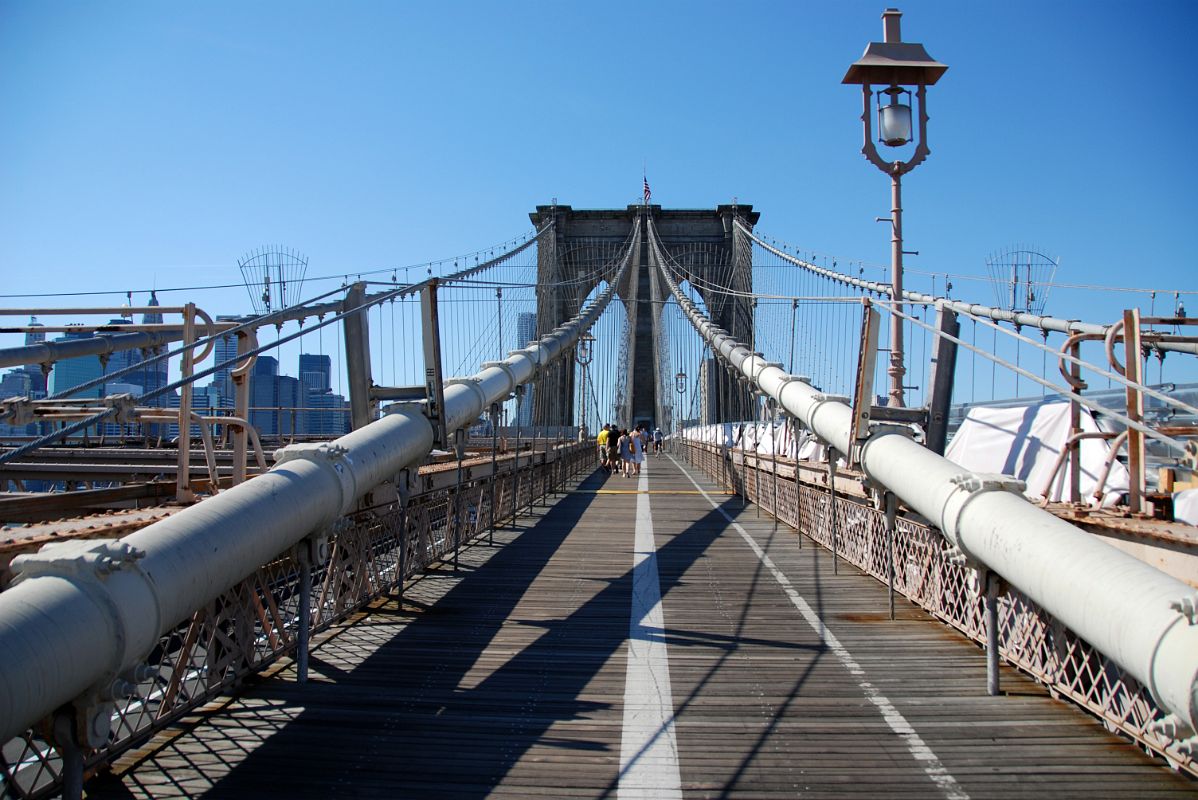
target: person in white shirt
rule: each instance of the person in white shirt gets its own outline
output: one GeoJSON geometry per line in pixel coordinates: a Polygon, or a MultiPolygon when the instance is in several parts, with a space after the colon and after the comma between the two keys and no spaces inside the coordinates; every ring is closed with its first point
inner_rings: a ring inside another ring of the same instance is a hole
{"type": "Polygon", "coordinates": [[[634,475],[639,475],[641,470],[641,465],[644,459],[644,450],[645,446],[644,431],[639,428],[631,433],[631,440],[632,470],[634,475]]]}

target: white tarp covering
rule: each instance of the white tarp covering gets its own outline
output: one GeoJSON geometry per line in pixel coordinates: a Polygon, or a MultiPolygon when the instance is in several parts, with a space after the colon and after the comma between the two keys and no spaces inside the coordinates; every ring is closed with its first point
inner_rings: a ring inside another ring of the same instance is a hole
{"type": "Polygon", "coordinates": [[[827,448],[808,431],[799,431],[793,437],[790,428],[780,421],[775,426],[768,423],[724,423],[686,428],[681,435],[685,439],[707,443],[767,456],[777,453],[779,457],[810,461],[827,461],[827,448]]]}
{"type": "MultiPolygon", "coordinates": [[[[1054,466],[1070,435],[1069,402],[1054,402],[1018,408],[972,408],[946,450],[945,457],[970,470],[983,473],[1001,473],[1026,481],[1028,498],[1042,500],[1054,466]]],[[[1110,450],[1109,443],[1101,439],[1083,439],[1080,448],[1082,498],[1094,505],[1093,494],[1110,450]]],[[[1117,461],[1112,466],[1106,483],[1103,506],[1113,505],[1129,486],[1129,476],[1125,467],[1117,461]]],[[[1068,495],[1069,468],[1064,466],[1053,481],[1049,494],[1054,502],[1068,495]]],[[[1082,408],[1081,429],[1088,432],[1100,430],[1088,410],[1082,408]]]]}
{"type": "Polygon", "coordinates": [[[1191,525],[1198,526],[1198,489],[1188,489],[1174,493],[1174,519],[1191,525]]]}

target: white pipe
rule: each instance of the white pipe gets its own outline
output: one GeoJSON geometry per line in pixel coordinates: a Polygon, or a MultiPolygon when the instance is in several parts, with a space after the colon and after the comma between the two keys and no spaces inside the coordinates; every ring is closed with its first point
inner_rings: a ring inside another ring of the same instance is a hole
{"type": "MultiPolygon", "coordinates": [[[[866,474],[932,523],[965,554],[994,571],[1148,687],[1161,707],[1179,716],[1192,729],[1198,726],[1198,629],[1193,612],[1181,613],[1188,597],[1193,605],[1194,589],[1029,503],[1022,495],[1004,490],[1000,477],[978,475],[930,451],[898,432],[871,435],[859,456],[866,474]]],[[[683,294],[664,264],[653,229],[649,242],[663,277],[691,322],[710,347],[841,454],[849,452],[852,411],[847,404],[831,399],[761,358],[716,328],[683,294]]]]}
{"type": "MultiPolygon", "coordinates": [[[[272,470],[119,540],[68,541],[13,560],[18,579],[0,598],[0,743],[14,737],[62,705],[88,695],[90,702],[106,700],[105,691],[149,652],[163,635],[258,568],[345,514],[366,493],[429,453],[434,439],[431,423],[417,411],[394,413],[329,443],[295,445],[278,450],[272,470]]],[[[538,368],[569,352],[581,333],[590,327],[611,299],[640,240],[639,220],[627,253],[607,289],[578,316],[507,359],[445,389],[444,411],[448,431],[472,424],[492,403],[505,400],[518,385],[532,380],[538,368]]],[[[87,722],[104,726],[93,733],[98,744],[107,734],[107,713],[103,709],[87,722]]]]}

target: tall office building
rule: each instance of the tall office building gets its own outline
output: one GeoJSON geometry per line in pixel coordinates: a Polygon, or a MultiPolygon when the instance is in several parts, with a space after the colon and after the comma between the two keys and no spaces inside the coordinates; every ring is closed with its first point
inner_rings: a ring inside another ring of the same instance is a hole
{"type": "Polygon", "coordinates": [[[350,432],[350,416],[347,412],[349,405],[343,396],[330,391],[322,392],[314,392],[308,389],[305,400],[308,410],[304,416],[303,433],[316,436],[339,436],[350,432]]]}
{"type": "MultiPolygon", "coordinates": [[[[131,382],[138,383],[143,387],[143,394],[157,390],[167,385],[168,381],[168,359],[164,358],[147,364],[145,369],[131,376],[131,382]]],[[[142,316],[142,324],[161,324],[165,321],[161,312],[148,312],[142,316]]],[[[165,405],[165,397],[161,396],[152,400],[147,404],[160,407],[165,405]]],[[[160,304],[153,290],[147,305],[151,307],[159,307],[160,304]]],[[[164,352],[166,348],[158,348],[144,354],[146,358],[156,356],[164,352]]]]}
{"type": "Polygon", "coordinates": [[[300,354],[299,359],[300,398],[306,410],[302,416],[299,431],[306,434],[323,436],[340,435],[348,432],[348,416],[341,411],[346,405],[344,398],[331,391],[331,356],[320,354],[300,354]]]}
{"type": "Polygon", "coordinates": [[[517,315],[516,349],[525,348],[528,343],[536,338],[536,314],[532,312],[522,312],[517,315]]]}
{"type": "Polygon", "coordinates": [[[274,357],[260,355],[255,362],[250,377],[250,404],[249,420],[261,435],[273,435],[279,433],[278,415],[279,397],[278,362],[274,357]]]}
{"type": "MultiPolygon", "coordinates": [[[[99,358],[95,356],[84,356],[62,360],[55,363],[50,375],[48,390],[50,394],[56,394],[97,378],[103,374],[103,368],[99,358]]],[[[92,333],[84,331],[72,332],[53,340],[58,342],[92,338],[92,333]]],[[[101,396],[101,386],[96,386],[70,396],[80,398],[97,398],[101,396]]]]}
{"type": "Polygon", "coordinates": [[[306,432],[304,413],[300,409],[306,406],[306,396],[308,392],[300,380],[288,375],[282,375],[277,377],[277,400],[279,408],[278,417],[278,432],[283,435],[292,435],[306,432]]]}
{"type": "MultiPolygon", "coordinates": [[[[536,314],[531,312],[522,312],[517,315],[516,336],[516,349],[521,349],[527,346],[529,342],[535,339],[537,335],[536,314]]],[[[531,384],[527,386],[525,395],[521,403],[520,411],[517,420],[517,424],[524,427],[531,425],[533,402],[533,388],[531,384]]]]}
{"type": "MultiPolygon", "coordinates": [[[[216,341],[214,351],[214,364],[221,364],[235,357],[237,353],[237,342],[238,338],[236,334],[223,334],[216,341]]],[[[230,373],[236,364],[230,364],[218,370],[213,374],[212,384],[232,406],[234,400],[234,389],[230,373]]],[[[225,315],[217,316],[217,321],[234,321],[236,317],[225,315]]]]}
{"type": "Polygon", "coordinates": [[[329,355],[311,354],[299,354],[299,378],[305,387],[311,391],[319,393],[331,391],[331,359],[329,355]]]}
{"type": "MultiPolygon", "coordinates": [[[[165,321],[161,312],[148,312],[143,315],[142,324],[161,324],[165,321]]],[[[156,292],[152,290],[149,301],[147,303],[147,307],[159,307],[160,303],[156,296],[156,292]]]]}

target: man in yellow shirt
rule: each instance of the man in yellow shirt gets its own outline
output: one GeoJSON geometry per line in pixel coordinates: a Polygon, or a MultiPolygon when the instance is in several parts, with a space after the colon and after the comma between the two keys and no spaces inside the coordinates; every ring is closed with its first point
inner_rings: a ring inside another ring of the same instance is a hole
{"type": "Polygon", "coordinates": [[[597,435],[598,453],[600,464],[606,471],[608,468],[608,463],[610,428],[610,424],[605,424],[597,435]]]}

